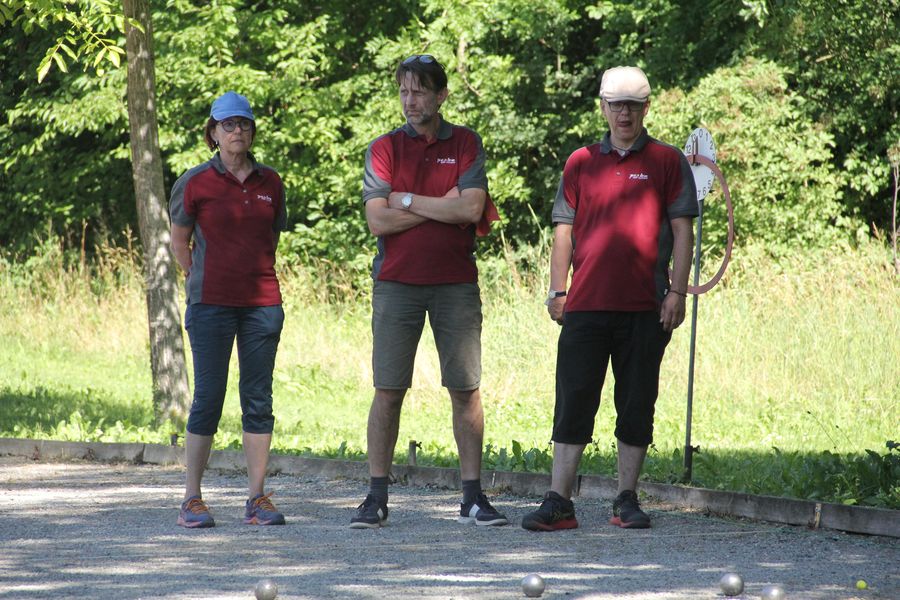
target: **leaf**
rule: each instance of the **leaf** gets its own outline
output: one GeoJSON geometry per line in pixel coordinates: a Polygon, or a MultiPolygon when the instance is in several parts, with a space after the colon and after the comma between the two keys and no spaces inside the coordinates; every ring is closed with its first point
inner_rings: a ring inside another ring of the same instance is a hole
{"type": "Polygon", "coordinates": [[[51,55],[46,55],[39,65],[37,71],[37,79],[39,83],[44,79],[52,65],[51,60],[51,55]]]}
{"type": "Polygon", "coordinates": [[[77,60],[77,55],[74,50],[64,43],[60,43],[59,48],[65,52],[72,60],[77,60]]]}
{"type": "Polygon", "coordinates": [[[110,62],[112,62],[115,67],[120,67],[120,54],[110,50],[112,48],[107,48],[106,55],[110,62]]]}
{"type": "Polygon", "coordinates": [[[68,69],[64,59],[58,52],[57,52],[52,55],[53,60],[55,61],[62,72],[68,72],[68,69]]]}

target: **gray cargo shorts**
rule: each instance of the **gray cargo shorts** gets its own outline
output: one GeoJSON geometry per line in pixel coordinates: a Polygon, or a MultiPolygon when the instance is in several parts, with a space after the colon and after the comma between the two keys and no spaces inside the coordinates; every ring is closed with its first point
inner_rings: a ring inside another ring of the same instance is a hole
{"type": "Polygon", "coordinates": [[[470,391],[480,388],[482,308],[478,283],[467,283],[432,285],[412,285],[389,281],[374,281],[372,314],[374,387],[381,389],[408,389],[411,385],[416,352],[427,313],[433,333],[441,367],[442,385],[452,391],[470,391]]]}

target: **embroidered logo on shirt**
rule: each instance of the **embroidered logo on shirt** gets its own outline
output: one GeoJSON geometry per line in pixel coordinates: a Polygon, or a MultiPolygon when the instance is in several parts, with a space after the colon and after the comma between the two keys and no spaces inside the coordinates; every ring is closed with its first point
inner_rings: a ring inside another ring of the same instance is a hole
{"type": "Polygon", "coordinates": [[[438,163],[436,164],[443,164],[452,165],[456,164],[456,158],[452,157],[449,157],[445,158],[437,158],[436,162],[438,163]]]}
{"type": "Polygon", "coordinates": [[[272,203],[272,197],[268,195],[258,194],[257,195],[257,199],[262,200],[268,203],[272,203]]]}
{"type": "Polygon", "coordinates": [[[632,173],[628,176],[630,180],[648,180],[649,178],[648,174],[642,173],[632,173]]]}

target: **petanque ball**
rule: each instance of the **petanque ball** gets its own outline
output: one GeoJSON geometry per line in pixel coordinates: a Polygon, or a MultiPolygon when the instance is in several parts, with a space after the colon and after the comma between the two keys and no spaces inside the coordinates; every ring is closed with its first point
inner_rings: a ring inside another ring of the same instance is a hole
{"type": "Polygon", "coordinates": [[[259,581],[256,586],[255,593],[257,600],[273,600],[276,598],[278,589],[276,583],[270,579],[266,578],[259,581]]]}
{"type": "Polygon", "coordinates": [[[536,574],[529,574],[522,579],[522,587],[524,594],[528,597],[536,598],[541,596],[545,588],[545,583],[542,577],[536,574]]]}
{"type": "Polygon", "coordinates": [[[720,587],[725,596],[736,596],[742,594],[744,587],[744,583],[742,577],[736,573],[725,573],[720,580],[720,587]]]}
{"type": "Polygon", "coordinates": [[[777,585],[770,585],[763,588],[761,596],[762,600],[784,600],[785,596],[785,591],[781,586],[777,585]]]}

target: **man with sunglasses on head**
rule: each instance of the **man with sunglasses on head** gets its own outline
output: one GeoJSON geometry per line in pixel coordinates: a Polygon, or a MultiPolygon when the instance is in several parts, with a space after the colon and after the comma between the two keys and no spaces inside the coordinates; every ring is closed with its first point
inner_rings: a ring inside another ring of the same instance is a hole
{"type": "Polygon", "coordinates": [[[617,414],[615,432],[618,450],[618,495],[614,502],[610,524],[625,528],[649,528],[650,518],[641,508],[635,489],[648,446],[652,441],[654,409],[658,391],[660,363],[673,330],[683,322],[693,242],[692,218],[698,215],[695,185],[689,164],[679,150],[650,137],[642,124],[650,106],[650,84],[638,67],[615,67],[604,72],[601,82],[601,109],[610,129],[600,142],[575,151],[566,162],[552,213],[555,230],[551,258],[551,280],[546,302],[550,316],[562,326],[558,346],[553,434],[554,454],[551,485],[539,509],[523,517],[522,526],[535,532],[577,528],[572,495],[578,466],[586,444],[591,441],[607,365],[611,361],[615,379],[614,402],[617,414]],[[572,271],[571,287],[567,286],[570,267],[572,271]],[[672,257],[671,281],[667,267],[672,257]]]}
{"type": "Polygon", "coordinates": [[[463,495],[458,522],[486,526],[507,525],[506,517],[493,508],[483,492],[480,483],[484,419],[480,395],[482,313],[474,246],[476,232],[483,235],[497,214],[489,198],[483,146],[478,135],[470,129],[447,122],[438,111],[448,95],[446,71],[432,55],[413,55],[399,63],[395,73],[401,108],[407,123],[373,141],[366,152],[363,191],[366,218],[370,231],[376,236],[378,253],[373,264],[373,371],[375,392],[368,419],[367,436],[370,490],[351,521],[350,528],[379,528],[388,518],[388,480],[397,439],[403,398],[411,385],[416,351],[427,313],[440,359],[442,385],[448,389],[452,405],[453,430],[458,449],[463,495]]]}

